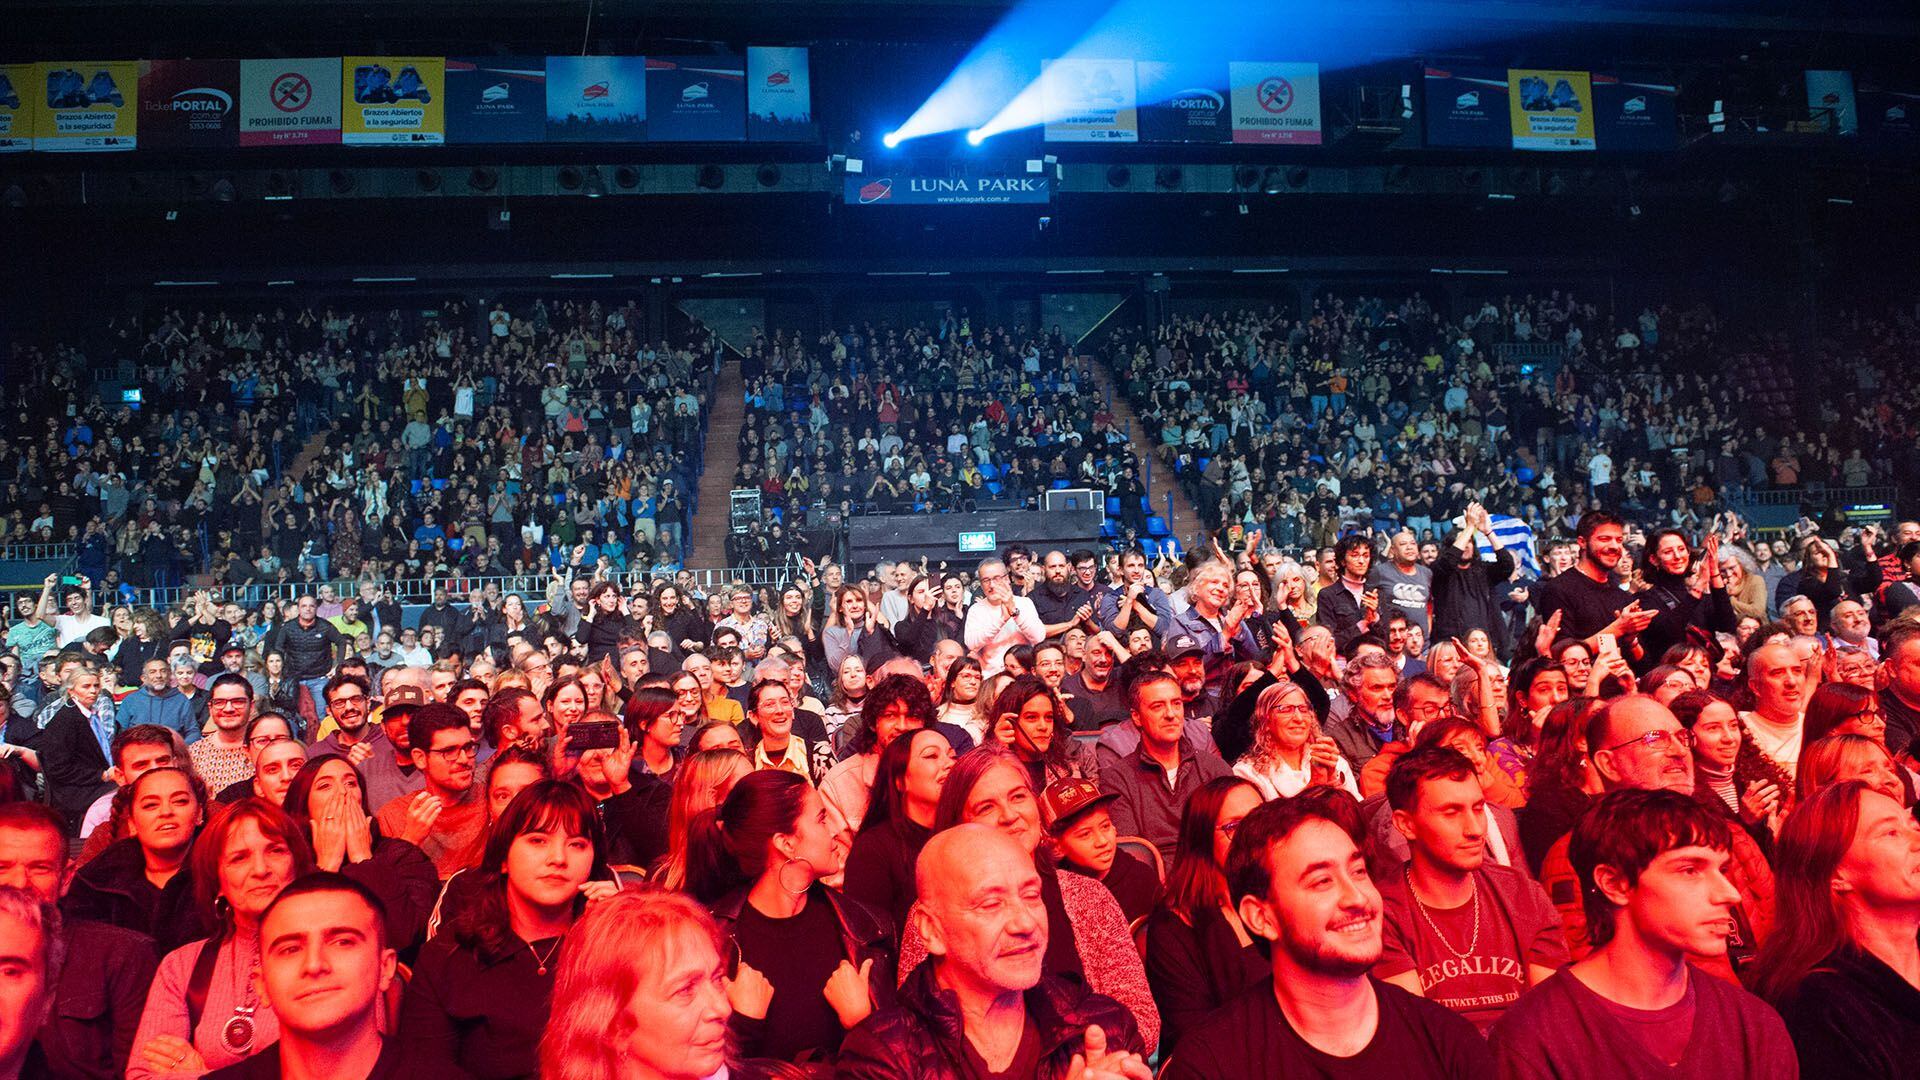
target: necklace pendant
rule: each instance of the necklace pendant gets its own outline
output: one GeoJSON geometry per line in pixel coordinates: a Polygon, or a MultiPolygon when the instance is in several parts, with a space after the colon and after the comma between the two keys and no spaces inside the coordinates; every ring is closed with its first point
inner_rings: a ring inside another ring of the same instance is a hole
{"type": "Polygon", "coordinates": [[[251,1052],[255,1035],[255,1026],[251,1014],[254,1009],[241,1006],[222,1028],[221,1041],[223,1048],[236,1055],[245,1056],[251,1052]]]}

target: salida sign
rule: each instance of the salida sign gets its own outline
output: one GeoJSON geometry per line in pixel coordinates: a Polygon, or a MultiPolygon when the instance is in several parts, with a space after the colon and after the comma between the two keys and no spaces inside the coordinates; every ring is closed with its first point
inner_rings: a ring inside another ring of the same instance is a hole
{"type": "Polygon", "coordinates": [[[1044,204],[1050,201],[1050,176],[954,178],[912,177],[867,177],[851,174],[845,178],[845,202],[854,205],[955,205],[1044,204]]]}

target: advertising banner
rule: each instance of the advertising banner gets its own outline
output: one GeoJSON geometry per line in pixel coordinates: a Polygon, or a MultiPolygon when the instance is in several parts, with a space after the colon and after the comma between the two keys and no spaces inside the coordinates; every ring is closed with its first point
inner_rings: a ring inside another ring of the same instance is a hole
{"type": "Polygon", "coordinates": [[[1582,71],[1561,71],[1530,69],[1508,69],[1509,99],[1513,149],[1520,150],[1564,151],[1596,149],[1592,91],[1589,73],[1582,71]]]}
{"type": "Polygon", "coordinates": [[[0,66],[0,153],[28,151],[32,147],[38,98],[36,90],[38,84],[36,67],[30,64],[0,66]]]}
{"type": "Polygon", "coordinates": [[[350,145],[436,145],[445,143],[444,57],[345,57],[342,61],[343,143],[350,145]]]}
{"type": "Polygon", "coordinates": [[[818,136],[811,116],[810,55],[804,47],[749,47],[747,54],[747,138],[751,141],[811,141],[818,136]]]}
{"type": "Polygon", "coordinates": [[[225,148],[237,145],[238,127],[239,61],[230,60],[156,60],[141,63],[139,137],[145,148],[225,148]]]}
{"type": "Polygon", "coordinates": [[[1322,123],[1317,63],[1233,62],[1228,65],[1232,110],[1232,138],[1235,143],[1314,145],[1322,143],[1322,123]]]}
{"type": "Polygon", "coordinates": [[[1852,73],[1848,71],[1826,70],[1810,70],[1805,73],[1809,109],[1815,117],[1825,116],[1830,109],[1832,120],[1832,131],[1839,134],[1856,134],[1859,129],[1859,117],[1855,97],[1852,73]]]}
{"type": "Polygon", "coordinates": [[[33,85],[26,91],[36,95],[33,149],[45,151],[123,151],[136,149],[139,61],[117,62],[46,62],[36,65],[33,85]]]}
{"type": "Polygon", "coordinates": [[[471,57],[446,60],[446,133],[449,144],[486,144],[541,142],[545,139],[546,109],[546,59],[542,57],[471,57]]]}
{"type": "Polygon", "coordinates": [[[1445,68],[1429,66],[1424,69],[1424,88],[1427,145],[1439,147],[1502,148],[1510,146],[1512,132],[1508,104],[1508,81],[1504,70],[1481,68],[1445,68]]]}
{"type": "Polygon", "coordinates": [[[1136,63],[1140,137],[1142,141],[1181,143],[1226,143],[1232,138],[1225,72],[1216,65],[1181,64],[1143,60],[1136,63]]]}
{"type": "Polygon", "coordinates": [[[1598,147],[1601,151],[1671,151],[1677,148],[1677,85],[1657,78],[1609,73],[1593,73],[1592,82],[1595,135],[1598,147]]]}
{"type": "Polygon", "coordinates": [[[549,141],[570,142],[606,142],[639,141],[647,136],[646,91],[646,61],[644,57],[569,56],[547,57],[546,136],[549,141]]]}
{"type": "Polygon", "coordinates": [[[647,137],[652,142],[731,142],[744,141],[747,104],[745,59],[739,56],[707,55],[703,56],[650,56],[646,58],[647,102],[647,137]]]}
{"type": "Polygon", "coordinates": [[[339,57],[240,60],[239,145],[248,146],[340,144],[342,140],[342,64],[339,57]]]}
{"type": "Polygon", "coordinates": [[[1920,86],[1897,87],[1863,83],[1858,87],[1856,104],[1862,128],[1871,135],[1894,140],[1914,139],[1920,132],[1920,86]]]}
{"type": "Polygon", "coordinates": [[[1045,141],[1053,142],[1138,142],[1137,90],[1132,59],[1071,59],[1043,61],[1041,81],[1045,141]]]}
{"type": "Polygon", "coordinates": [[[1049,175],[1040,174],[1015,177],[940,178],[931,177],[850,175],[845,177],[844,199],[848,205],[977,205],[1042,204],[1050,202],[1051,187],[1049,175]]]}

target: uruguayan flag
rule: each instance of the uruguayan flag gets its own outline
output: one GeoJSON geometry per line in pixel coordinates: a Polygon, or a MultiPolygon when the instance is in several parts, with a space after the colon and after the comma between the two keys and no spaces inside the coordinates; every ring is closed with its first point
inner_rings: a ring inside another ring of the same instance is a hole
{"type": "MultiPolygon", "coordinates": [[[[1512,553],[1518,565],[1527,576],[1537,579],[1541,576],[1541,568],[1537,555],[1534,531],[1526,522],[1514,517],[1497,514],[1488,514],[1492,527],[1505,549],[1512,553]]],[[[1475,542],[1481,558],[1492,558],[1494,551],[1493,543],[1485,535],[1476,533],[1475,542]]],[[[1453,519],[1454,528],[1463,528],[1465,523],[1462,515],[1453,519]]]]}

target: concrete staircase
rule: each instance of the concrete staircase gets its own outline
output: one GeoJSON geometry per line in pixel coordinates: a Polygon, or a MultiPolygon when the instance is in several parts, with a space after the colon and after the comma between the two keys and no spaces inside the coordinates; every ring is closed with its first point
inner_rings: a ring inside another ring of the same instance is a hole
{"type": "Polygon", "coordinates": [[[1172,511],[1168,521],[1170,530],[1183,549],[1190,547],[1203,526],[1202,519],[1186,493],[1174,480],[1172,469],[1154,456],[1154,441],[1114,380],[1111,372],[1104,362],[1095,356],[1092,366],[1096,388],[1108,397],[1111,411],[1120,430],[1132,432],[1132,448],[1138,460],[1154,462],[1147,478],[1151,513],[1168,515],[1168,494],[1172,495],[1172,511]]]}
{"type": "Polygon", "coordinates": [[[744,415],[744,384],[738,360],[729,355],[714,383],[704,455],[704,468],[699,483],[698,510],[688,529],[687,548],[682,565],[695,568],[724,567],[726,556],[724,542],[730,528],[730,493],[740,462],[741,433],[744,415]]]}

